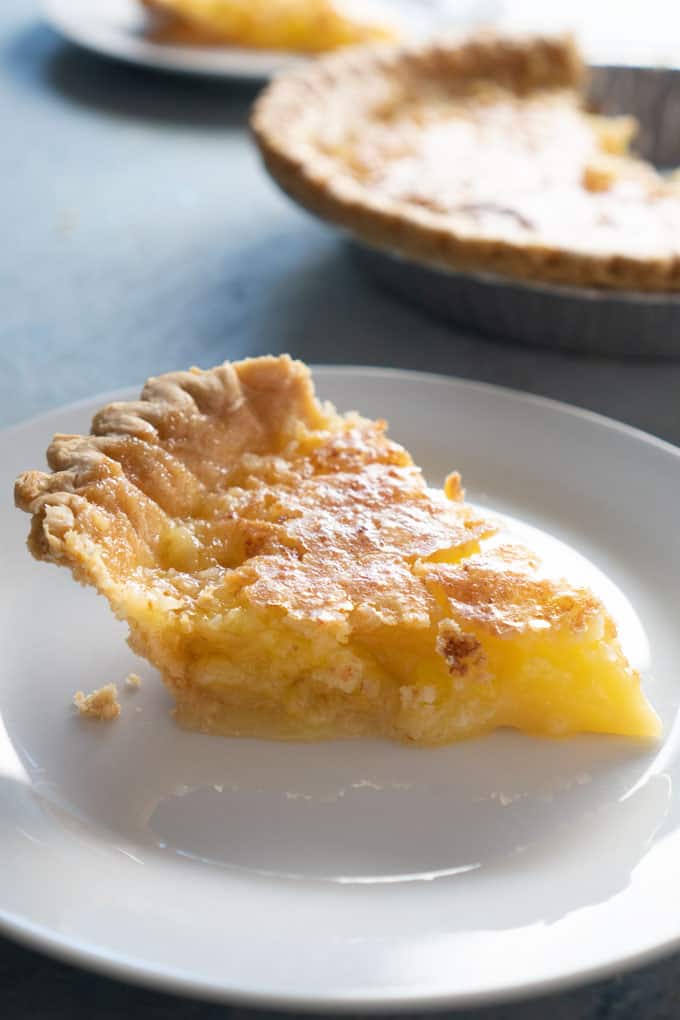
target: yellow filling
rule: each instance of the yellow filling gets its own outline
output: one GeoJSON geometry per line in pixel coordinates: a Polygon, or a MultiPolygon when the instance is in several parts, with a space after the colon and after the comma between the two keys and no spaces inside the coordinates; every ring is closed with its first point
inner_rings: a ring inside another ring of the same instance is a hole
{"type": "Polygon", "coordinates": [[[614,634],[603,635],[603,617],[596,617],[581,634],[564,631],[497,637],[469,627],[465,633],[480,641],[479,660],[468,670],[451,670],[436,649],[437,624],[416,633],[384,628],[343,642],[323,628],[293,627],[277,611],[233,608],[220,617],[196,626],[186,636],[179,630],[169,633],[162,613],[151,613],[143,623],[144,637],[131,641],[163,670],[177,702],[177,720],[190,727],[226,734],[245,734],[280,738],[317,739],[374,733],[424,744],[437,744],[475,736],[506,726],[545,736],[565,736],[585,731],[645,738],[659,736],[660,722],[642,694],[638,675],[627,665],[614,634]],[[181,672],[173,676],[176,662],[182,663],[181,672]]]}

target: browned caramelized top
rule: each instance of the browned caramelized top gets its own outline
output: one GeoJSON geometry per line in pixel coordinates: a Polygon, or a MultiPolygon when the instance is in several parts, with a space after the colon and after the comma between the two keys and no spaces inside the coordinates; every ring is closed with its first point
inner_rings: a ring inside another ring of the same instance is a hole
{"type": "Polygon", "coordinates": [[[520,546],[493,544],[488,548],[455,565],[428,565],[424,573],[428,586],[444,598],[448,610],[461,626],[469,624],[500,636],[523,631],[540,631],[557,624],[576,631],[584,629],[590,619],[602,610],[601,604],[592,594],[563,580],[546,576],[539,558],[520,546]]]}
{"type": "Polygon", "coordinates": [[[295,620],[337,627],[339,634],[398,625],[421,630],[450,615],[504,633],[563,620],[575,626],[584,613],[602,608],[588,593],[539,577],[537,562],[527,553],[505,547],[479,551],[497,526],[463,502],[459,478],[451,475],[444,492],[429,489],[407,452],[385,436],[385,423],[338,413],[316,400],[307,367],[286,357],[247,360],[205,372],[194,370],[149,380],[139,402],[110,405],[94,417],[91,436],[55,436],[47,455],[54,473],[26,472],[16,485],[17,504],[34,515],[29,545],[35,556],[68,564],[79,579],[95,584],[125,617],[130,604],[154,606],[170,614],[215,619],[233,607],[277,610],[295,620]]]}

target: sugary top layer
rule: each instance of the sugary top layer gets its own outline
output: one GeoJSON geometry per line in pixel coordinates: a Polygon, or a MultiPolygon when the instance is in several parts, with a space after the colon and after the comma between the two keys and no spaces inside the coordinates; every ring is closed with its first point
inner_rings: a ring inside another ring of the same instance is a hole
{"type": "Polygon", "coordinates": [[[29,545],[36,557],[67,564],[78,579],[97,585],[120,615],[130,616],[129,606],[153,605],[174,616],[214,618],[235,606],[274,609],[301,624],[314,623],[338,628],[338,635],[396,626],[419,630],[440,622],[453,607],[456,616],[500,635],[535,628],[537,619],[575,627],[603,607],[586,592],[541,575],[536,560],[518,548],[482,549],[497,525],[464,503],[457,475],[450,476],[445,492],[429,489],[407,452],[385,436],[385,425],[353,414],[342,416],[316,400],[307,367],[284,356],[249,360],[204,372],[177,373],[149,381],[139,402],[109,405],[94,418],[92,436],[55,436],[47,456],[54,473],[27,472],[16,482],[17,505],[34,515],[29,545]]]}

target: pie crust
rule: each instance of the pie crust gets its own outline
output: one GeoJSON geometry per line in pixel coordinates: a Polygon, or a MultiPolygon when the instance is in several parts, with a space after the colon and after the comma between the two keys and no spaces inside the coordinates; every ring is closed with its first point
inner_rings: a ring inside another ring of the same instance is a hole
{"type": "Polygon", "coordinates": [[[251,124],[266,166],[284,191],[312,212],[351,231],[364,242],[435,265],[539,281],[591,287],[649,291],[680,290],[680,189],[676,175],[666,177],[627,151],[637,125],[632,117],[605,118],[588,113],[584,99],[586,71],[575,45],[569,38],[513,37],[485,34],[403,47],[366,47],[335,54],[282,75],[269,86],[255,106],[251,124]]]}

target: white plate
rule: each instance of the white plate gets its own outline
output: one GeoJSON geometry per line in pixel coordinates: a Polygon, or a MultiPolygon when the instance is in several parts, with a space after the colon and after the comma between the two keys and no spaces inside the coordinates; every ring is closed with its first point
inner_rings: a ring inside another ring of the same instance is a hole
{"type": "MultiPolygon", "coordinates": [[[[263,80],[307,58],[297,54],[232,47],[197,47],[161,44],[146,38],[145,31],[149,21],[148,15],[136,0],[42,0],[43,13],[47,21],[68,39],[95,52],[152,68],[217,77],[263,80]]],[[[382,0],[376,1],[395,6],[398,14],[417,34],[426,34],[441,27],[468,25],[492,17],[500,7],[497,0],[382,0]]]]}
{"type": "MultiPolygon", "coordinates": [[[[261,1005],[355,1010],[441,1007],[503,1000],[570,984],[632,965],[680,943],[680,816],[677,716],[680,697],[678,603],[680,451],[657,440],[582,411],[490,386],[418,374],[354,368],[322,369],[315,372],[320,393],[343,406],[390,418],[393,435],[408,445],[434,483],[454,466],[462,470],[471,498],[545,530],[583,555],[569,554],[571,565],[604,593],[618,617],[630,654],[645,671],[647,689],[665,724],[665,741],[651,751],[620,739],[587,737],[550,743],[508,732],[446,748],[422,751],[374,741],[302,745],[207,737],[178,730],[169,718],[170,700],[150,669],[134,659],[102,599],[74,584],[67,572],[33,562],[23,547],[28,521],[5,501],[0,509],[4,559],[0,590],[3,651],[0,669],[0,919],[4,930],[39,948],[121,977],[182,992],[261,1005]],[[109,725],[78,720],[69,706],[73,691],[122,679],[133,668],[145,681],[139,692],[122,691],[122,718],[109,725]]],[[[22,468],[39,466],[51,431],[82,431],[101,399],[24,424],[0,435],[3,492],[22,468]]]]}

